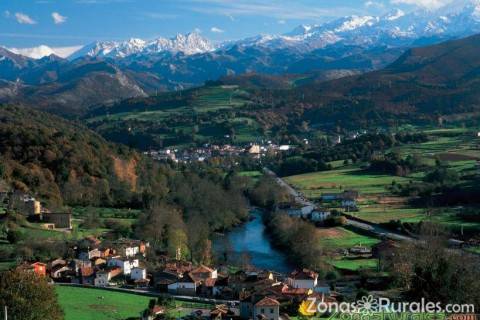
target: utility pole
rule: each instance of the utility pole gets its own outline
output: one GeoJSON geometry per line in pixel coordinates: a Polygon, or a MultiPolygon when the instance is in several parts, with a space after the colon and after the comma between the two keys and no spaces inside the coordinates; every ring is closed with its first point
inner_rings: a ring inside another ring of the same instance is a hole
{"type": "Polygon", "coordinates": [[[6,304],[4,307],[4,320],[8,320],[8,312],[6,304]]]}

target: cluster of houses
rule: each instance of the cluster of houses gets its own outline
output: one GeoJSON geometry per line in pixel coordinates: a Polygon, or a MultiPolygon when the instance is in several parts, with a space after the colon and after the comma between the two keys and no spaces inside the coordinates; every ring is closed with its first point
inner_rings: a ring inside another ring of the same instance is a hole
{"type": "MultiPolygon", "coordinates": [[[[277,320],[281,318],[280,306],[284,304],[297,303],[304,301],[307,297],[316,296],[323,301],[336,301],[335,293],[331,291],[329,285],[320,281],[317,273],[306,269],[294,271],[288,275],[284,275],[268,271],[251,269],[247,270],[240,270],[235,273],[229,273],[225,270],[219,270],[202,265],[193,267],[191,263],[183,261],[167,261],[164,269],[155,273],[153,278],[156,290],[175,295],[196,296],[221,299],[232,301],[240,301],[238,306],[239,312],[238,317],[242,319],[260,319],[277,320]]],[[[224,310],[218,308],[210,315],[214,318],[228,313],[228,307],[224,310]]]]}
{"type": "MultiPolygon", "coordinates": [[[[48,277],[59,283],[69,283],[101,287],[112,287],[135,288],[178,296],[185,296],[232,301],[233,305],[213,310],[211,316],[215,318],[231,313],[230,307],[234,306],[236,310],[235,317],[243,319],[264,319],[273,320],[282,319],[280,305],[299,303],[308,297],[316,296],[323,301],[335,301],[335,293],[331,291],[329,285],[319,280],[316,272],[306,269],[294,271],[287,275],[251,268],[234,272],[225,267],[216,268],[203,265],[194,265],[188,261],[173,259],[163,256],[159,257],[161,267],[155,270],[147,270],[145,260],[148,243],[138,240],[123,239],[104,245],[96,238],[87,238],[82,248],[76,248],[75,259],[55,259],[46,263],[36,262],[19,266],[29,270],[43,277],[48,277]]],[[[146,319],[155,319],[152,314],[160,314],[164,309],[152,307],[146,313],[146,319]]]]}
{"type": "Polygon", "coordinates": [[[107,246],[102,246],[100,241],[94,238],[87,238],[88,247],[84,248],[76,248],[76,257],[73,259],[66,259],[60,258],[52,260],[47,263],[37,262],[27,265],[22,266],[30,269],[39,276],[47,276],[56,282],[89,285],[100,287],[104,287],[120,285],[129,285],[140,288],[144,287],[148,287],[150,280],[147,276],[147,270],[143,263],[149,243],[138,240],[121,239],[112,243],[107,246]]]}
{"type": "Polygon", "coordinates": [[[39,222],[44,229],[49,229],[72,230],[72,217],[71,213],[59,212],[52,212],[42,205],[40,201],[28,194],[17,190],[18,191],[4,191],[0,196],[3,204],[10,210],[23,215],[33,222],[39,222]]]}
{"type": "MultiPolygon", "coordinates": [[[[294,146],[288,145],[279,145],[275,144],[268,140],[266,143],[259,144],[255,143],[251,143],[246,146],[236,146],[227,144],[223,145],[207,144],[200,147],[181,149],[183,150],[168,148],[144,152],[144,154],[158,161],[172,161],[178,163],[202,162],[214,157],[231,157],[244,155],[248,155],[254,158],[259,158],[266,155],[267,153],[274,154],[281,152],[285,152],[294,149],[294,146]]],[[[308,144],[308,139],[303,142],[308,144]]]]}
{"type": "Polygon", "coordinates": [[[285,213],[292,217],[296,217],[306,219],[316,223],[320,223],[323,222],[332,216],[332,211],[329,207],[340,207],[347,212],[358,210],[357,205],[357,200],[359,196],[358,192],[353,190],[347,190],[340,193],[333,193],[323,194],[321,197],[322,206],[318,206],[312,203],[306,202],[298,202],[294,204],[286,203],[278,204],[275,210],[280,213],[285,213]]]}

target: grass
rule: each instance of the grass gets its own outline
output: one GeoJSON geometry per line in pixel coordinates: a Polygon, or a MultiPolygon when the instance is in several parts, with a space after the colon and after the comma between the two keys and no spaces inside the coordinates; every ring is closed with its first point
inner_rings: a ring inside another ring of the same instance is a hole
{"type": "Polygon", "coordinates": [[[93,211],[97,213],[101,218],[111,218],[128,219],[132,219],[137,218],[141,211],[136,209],[117,208],[99,207],[73,207],[72,210],[73,215],[77,217],[83,217],[87,215],[93,211]]]}
{"type": "Polygon", "coordinates": [[[321,240],[320,240],[322,247],[333,250],[338,249],[346,249],[359,245],[370,247],[380,242],[379,239],[359,234],[345,228],[341,227],[335,227],[337,228],[319,229],[317,231],[320,235],[321,240]]]}
{"type": "Polygon", "coordinates": [[[286,181],[302,192],[308,197],[320,197],[322,193],[339,192],[348,189],[355,189],[359,191],[363,194],[375,194],[387,192],[385,187],[394,181],[397,183],[406,183],[411,179],[401,177],[379,174],[366,173],[358,167],[354,166],[352,167],[343,167],[334,170],[310,173],[287,177],[286,181]]]}
{"type": "Polygon", "coordinates": [[[359,218],[376,223],[385,223],[394,220],[413,222],[415,221],[418,222],[425,219],[424,209],[420,208],[393,207],[389,206],[383,207],[382,205],[372,205],[374,206],[362,207],[360,211],[355,213],[350,213],[359,218]]]}
{"type": "Polygon", "coordinates": [[[130,317],[139,317],[140,313],[148,307],[150,297],[142,296],[133,294],[109,291],[92,288],[86,288],[62,286],[56,286],[55,288],[58,295],[60,305],[65,313],[65,320],[82,320],[86,319],[105,320],[109,320],[126,319],[130,317]]]}
{"type": "Polygon", "coordinates": [[[378,260],[376,259],[342,259],[340,260],[334,260],[330,261],[330,265],[331,263],[335,268],[352,271],[357,271],[361,269],[377,269],[378,267],[378,260]]]}
{"type": "MultiPolygon", "coordinates": [[[[128,318],[139,318],[140,313],[147,308],[150,300],[156,298],[129,293],[110,291],[94,288],[75,287],[67,286],[56,286],[55,288],[58,296],[60,305],[65,313],[65,320],[82,320],[86,319],[105,320],[124,320],[128,318]]],[[[186,302],[175,300],[175,308],[168,311],[168,315],[176,318],[183,317],[191,313],[192,310],[199,309],[210,309],[211,305],[193,302],[186,302]]]]}

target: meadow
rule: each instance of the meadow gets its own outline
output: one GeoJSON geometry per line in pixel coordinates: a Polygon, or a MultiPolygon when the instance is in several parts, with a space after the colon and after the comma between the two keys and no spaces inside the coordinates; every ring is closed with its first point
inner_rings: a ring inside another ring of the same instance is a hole
{"type": "Polygon", "coordinates": [[[106,320],[123,320],[134,317],[139,317],[141,312],[146,309],[151,298],[149,297],[126,293],[108,291],[99,289],[63,286],[55,286],[60,305],[65,313],[65,320],[83,320],[87,319],[106,320]]]}
{"type": "MultiPolygon", "coordinates": [[[[115,320],[138,319],[141,312],[147,308],[150,300],[156,298],[152,297],[123,292],[103,290],[104,289],[66,286],[56,286],[55,289],[57,293],[60,305],[65,313],[65,320],[83,320],[87,319],[104,320],[115,320]]],[[[167,310],[167,314],[171,317],[183,317],[189,314],[194,310],[199,309],[211,309],[210,305],[192,302],[186,302],[175,300],[175,307],[167,310]]]]}

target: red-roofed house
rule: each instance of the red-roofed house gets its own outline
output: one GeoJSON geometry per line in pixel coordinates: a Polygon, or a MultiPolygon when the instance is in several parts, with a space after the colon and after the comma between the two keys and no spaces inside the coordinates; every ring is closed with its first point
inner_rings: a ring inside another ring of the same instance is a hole
{"type": "Polygon", "coordinates": [[[39,262],[35,262],[30,265],[31,270],[37,275],[40,276],[44,277],[46,276],[46,272],[47,266],[45,263],[39,262]]]}
{"type": "Polygon", "coordinates": [[[253,319],[259,319],[278,320],[279,318],[279,311],[280,303],[275,299],[267,297],[265,297],[259,301],[254,305],[253,312],[253,319]]]}
{"type": "Polygon", "coordinates": [[[292,287],[295,288],[299,288],[312,289],[317,286],[318,280],[318,275],[316,272],[306,269],[302,269],[304,270],[296,270],[291,273],[287,279],[287,283],[292,287]]]}

